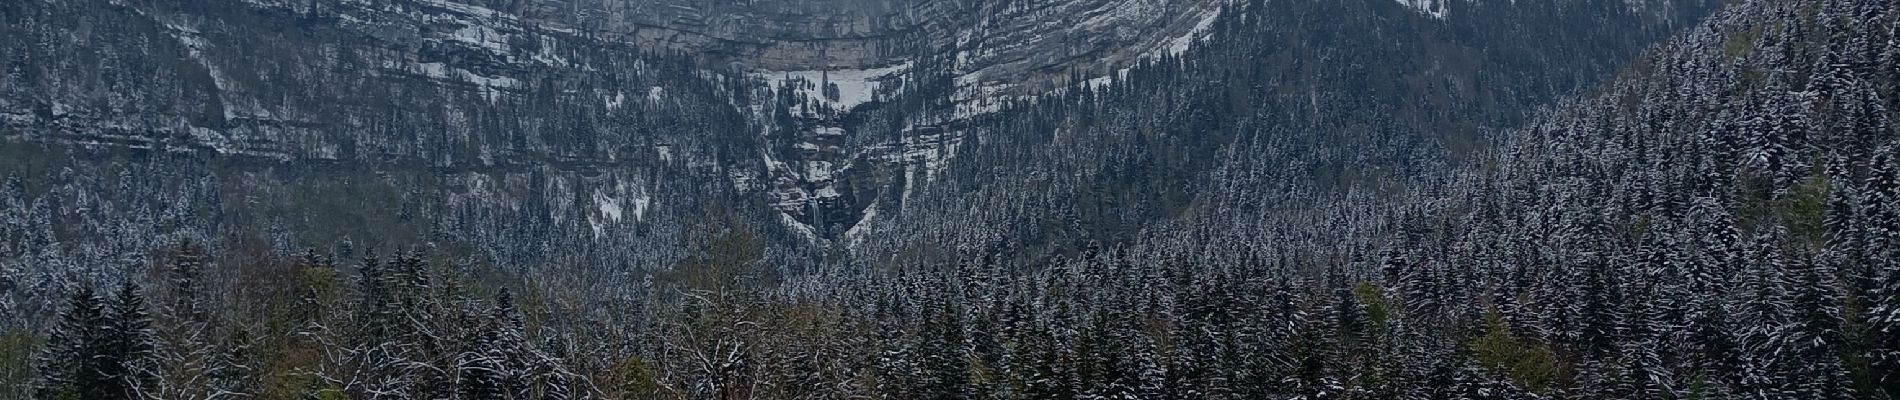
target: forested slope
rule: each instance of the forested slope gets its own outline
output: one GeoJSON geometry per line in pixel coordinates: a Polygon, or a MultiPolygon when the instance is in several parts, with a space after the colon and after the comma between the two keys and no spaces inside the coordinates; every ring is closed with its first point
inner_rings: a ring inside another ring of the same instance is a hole
{"type": "MultiPolygon", "coordinates": [[[[1890,399],[1900,393],[1900,161],[1895,109],[1900,106],[1900,19],[1887,0],[1760,0],[1733,2],[1703,23],[1661,43],[1606,83],[1526,117],[1473,109],[1477,121],[1526,121],[1522,128],[1488,132],[1426,117],[1460,102],[1404,98],[1379,104],[1276,87],[1414,81],[1302,70],[1281,81],[1210,55],[1253,49],[1252,58],[1274,56],[1276,47],[1207,44],[1181,58],[1167,57],[1118,79],[943,128],[1040,134],[968,136],[943,185],[899,195],[902,225],[872,231],[845,261],[790,275],[745,222],[711,223],[689,234],[675,266],[638,277],[638,292],[590,291],[588,274],[500,274],[450,250],[337,258],[330,251],[283,257],[269,244],[232,239],[213,261],[190,243],[154,252],[137,286],[75,291],[46,340],[16,332],[0,350],[41,354],[32,367],[0,366],[23,395],[113,398],[131,390],[165,398],[208,398],[221,391],[270,398],[573,398],[1444,399],[1637,398],[1890,399]],[[1022,182],[1020,194],[983,191],[984,182],[1022,182]],[[1409,134],[1359,126],[1384,115],[1409,134]],[[1303,96],[1307,107],[1339,107],[1341,114],[1295,113],[1303,96]],[[1333,145],[1310,133],[1355,131],[1333,145]],[[955,204],[946,191],[992,194],[955,204]],[[1140,112],[1184,112],[1184,116],[1151,119],[1140,112]],[[1145,102],[1093,101],[1147,95],[1145,102]],[[1087,118],[1028,118],[1070,112],[1087,118]]],[[[1249,16],[1219,21],[1218,33],[1276,29],[1249,16]]],[[[1447,84],[1486,83],[1507,71],[1447,84]]],[[[1288,2],[1253,2],[1255,12],[1288,2]]]]}
{"type": "MultiPolygon", "coordinates": [[[[989,100],[998,111],[961,119],[929,118],[951,105],[915,104],[909,95],[881,108],[854,113],[845,128],[918,140],[925,155],[887,173],[898,177],[858,205],[874,213],[841,238],[862,263],[877,265],[895,257],[973,257],[1000,252],[1030,258],[1074,252],[1092,242],[1116,245],[1179,224],[1253,225],[1221,230],[1252,235],[1307,235],[1333,232],[1268,232],[1311,224],[1305,219],[1334,217],[1312,207],[1355,199],[1390,199],[1391,193],[1422,185],[1491,147],[1499,131],[1521,125],[1536,108],[1602,83],[1649,44],[1703,15],[1712,4],[1696,1],[1451,2],[1453,18],[1437,19],[1391,1],[1350,0],[1329,2],[1234,1],[1208,26],[1209,38],[1178,54],[1163,54],[1135,68],[1092,79],[1080,74],[1068,88],[1038,98],[989,100]]],[[[950,85],[931,85],[933,68],[920,68],[911,79],[926,89],[950,85]]]]}

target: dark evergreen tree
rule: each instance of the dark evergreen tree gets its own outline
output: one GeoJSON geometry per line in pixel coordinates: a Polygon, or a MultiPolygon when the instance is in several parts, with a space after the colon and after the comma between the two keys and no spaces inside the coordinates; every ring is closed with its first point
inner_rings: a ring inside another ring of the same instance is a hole
{"type": "Polygon", "coordinates": [[[137,285],[128,281],[121,284],[110,304],[108,324],[105,328],[106,354],[96,356],[102,358],[103,375],[113,378],[111,393],[117,398],[142,398],[149,395],[148,391],[155,383],[158,369],[163,367],[157,364],[153,354],[156,342],[153,321],[147,310],[143,293],[137,285]]]}
{"type": "Polygon", "coordinates": [[[110,383],[112,378],[100,367],[99,360],[107,348],[104,342],[108,320],[104,303],[90,288],[82,287],[73,292],[57,323],[49,334],[44,349],[35,361],[38,374],[36,385],[36,397],[46,399],[107,399],[122,393],[108,392],[115,386],[110,383]]]}
{"type": "Polygon", "coordinates": [[[168,290],[170,303],[165,305],[172,309],[168,314],[175,318],[181,318],[183,323],[202,322],[207,317],[200,303],[200,293],[201,275],[206,263],[204,251],[198,244],[188,238],[178,244],[171,258],[166,276],[169,280],[168,290]]]}
{"type": "Polygon", "coordinates": [[[1866,328],[1874,348],[1870,356],[1874,374],[1873,378],[1886,396],[1900,398],[1900,269],[1888,268],[1883,271],[1881,282],[1869,297],[1873,299],[1873,308],[1867,319],[1868,324],[1866,328]]]}

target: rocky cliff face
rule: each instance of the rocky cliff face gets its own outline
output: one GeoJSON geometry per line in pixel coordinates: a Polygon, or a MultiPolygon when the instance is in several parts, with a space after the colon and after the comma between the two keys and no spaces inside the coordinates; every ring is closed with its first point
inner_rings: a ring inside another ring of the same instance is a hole
{"type": "Polygon", "coordinates": [[[822,69],[828,67],[859,67],[888,63],[920,50],[912,45],[923,32],[924,16],[932,15],[942,2],[921,2],[881,0],[760,0],[748,1],[658,0],[633,1],[613,0],[462,0],[466,3],[489,7],[546,25],[586,31],[605,41],[627,43],[646,48],[679,50],[737,63],[742,67],[778,70],[822,69]]]}
{"type": "Polygon", "coordinates": [[[955,54],[957,70],[970,82],[999,87],[1022,87],[1016,94],[1045,90],[1076,73],[1097,77],[1126,66],[1139,55],[1152,55],[1168,46],[1181,51],[1186,36],[1205,29],[1220,0],[1115,0],[1009,1],[947,0],[751,0],[747,1],[669,0],[453,0],[460,3],[500,11],[544,26],[580,31],[607,42],[627,43],[643,48],[685,51],[730,64],[737,69],[765,71],[800,71],[869,69],[899,65],[918,57],[955,54]]]}
{"type": "MultiPolygon", "coordinates": [[[[608,260],[595,265],[665,266],[685,252],[666,244],[685,242],[708,209],[728,210],[795,253],[877,235],[878,222],[921,218],[955,206],[957,196],[985,197],[1039,184],[989,179],[988,167],[1007,167],[1040,180],[1039,164],[1069,157],[1116,159],[1130,150],[1068,150],[1093,140],[1065,135],[1140,121],[1209,122],[1207,115],[1118,113],[1104,120],[1045,122],[1036,113],[1098,98],[1064,98],[1046,107],[1000,114],[1000,103],[1132,81],[1130,65],[1186,51],[1222,30],[1222,0],[751,0],[237,0],[217,1],[25,0],[0,4],[0,175],[31,177],[17,186],[13,219],[73,222],[62,226],[144,226],[150,239],[191,232],[211,236],[227,226],[272,227],[282,247],[328,245],[337,235],[299,233],[321,221],[343,218],[437,222],[398,235],[407,240],[464,244],[507,263],[530,266],[551,259],[608,260]],[[156,191],[174,195],[130,198],[140,206],[95,202],[156,191]],[[168,215],[161,225],[144,215],[168,215]]],[[[1668,24],[1623,16],[1619,0],[1530,3],[1452,1],[1442,18],[1387,0],[1265,2],[1273,29],[1240,34],[1200,62],[1235,65],[1234,76],[1264,77],[1242,87],[1205,88],[1172,66],[1150,67],[1151,77],[1194,92],[1153,91],[1143,112],[1186,104],[1231,107],[1262,125],[1293,126],[1317,144],[1335,143],[1330,132],[1394,136],[1385,126],[1436,121],[1456,132],[1478,130],[1454,117],[1471,102],[1491,102],[1512,113],[1604,73],[1655,33],[1616,35],[1668,24]],[[1606,16],[1610,29],[1552,31],[1541,25],[1573,14],[1606,16]],[[1582,46],[1547,46],[1573,36],[1582,46]],[[1263,96],[1226,98],[1246,90],[1263,96]]],[[[1180,160],[1207,156],[1202,141],[1143,136],[1140,148],[1180,160]]],[[[79,241],[111,234],[80,231],[21,235],[79,241]]],[[[5,235],[40,230],[15,223],[5,235]]],[[[1115,135],[1155,135],[1147,130],[1117,130],[1115,135]]]]}
{"type": "MultiPolygon", "coordinates": [[[[1172,44],[1211,14],[1211,2],[1173,5],[1150,1],[1080,0],[1003,5],[968,1],[497,1],[243,0],[180,3],[33,0],[0,4],[0,55],[9,61],[0,82],[0,133],[10,154],[41,153],[2,161],[8,175],[33,175],[34,162],[73,163],[74,178],[25,187],[118,187],[117,179],[85,180],[86,174],[156,180],[188,170],[214,179],[152,190],[195,194],[151,203],[153,208],[96,206],[129,211],[98,218],[137,220],[139,213],[211,214],[170,224],[177,231],[217,232],[218,221],[238,223],[241,206],[222,197],[267,189],[297,218],[252,223],[294,231],[333,212],[379,208],[344,200],[338,208],[290,200],[338,183],[335,177],[395,194],[358,200],[411,205],[406,218],[435,217],[454,227],[440,232],[511,261],[529,262],[554,242],[593,243],[598,256],[658,265],[674,254],[637,243],[682,240],[673,225],[711,205],[767,200],[765,223],[786,225],[799,240],[827,241],[874,217],[873,201],[900,199],[904,181],[943,164],[959,137],[935,126],[946,113],[919,114],[878,126],[857,122],[860,108],[923,90],[921,84],[901,82],[919,68],[953,76],[960,87],[1049,87],[1075,70],[1103,70],[1172,44]],[[120,153],[185,158],[120,165],[105,161],[120,153]],[[325,165],[357,172],[326,175],[325,165]],[[30,142],[68,150],[29,150],[30,142]],[[671,50],[689,57],[655,56],[671,50]],[[922,57],[950,60],[925,65],[922,57]]],[[[48,203],[54,220],[77,211],[48,203]]],[[[317,235],[284,243],[335,240],[317,235]]]]}
{"type": "MultiPolygon", "coordinates": [[[[703,63],[765,82],[754,96],[768,100],[750,110],[754,120],[770,122],[759,128],[770,145],[761,149],[757,181],[771,205],[800,236],[819,241],[835,239],[874,216],[873,200],[901,196],[900,182],[941,166],[961,138],[931,126],[943,120],[986,110],[986,103],[1044,93],[1073,83],[1071,79],[1105,77],[1166,53],[1179,53],[1208,32],[1220,0],[1081,0],[1022,2],[951,0],[762,0],[745,2],[678,0],[635,2],[596,0],[460,0],[434,3],[440,11],[482,16],[541,30],[572,33],[594,41],[695,54],[703,63]],[[846,117],[862,104],[890,101],[909,90],[902,81],[921,60],[942,59],[930,66],[951,79],[954,113],[912,116],[899,127],[847,126],[846,117]],[[778,99],[777,92],[791,92],[790,98],[778,99]]],[[[505,45],[511,38],[481,40],[505,45]]]]}

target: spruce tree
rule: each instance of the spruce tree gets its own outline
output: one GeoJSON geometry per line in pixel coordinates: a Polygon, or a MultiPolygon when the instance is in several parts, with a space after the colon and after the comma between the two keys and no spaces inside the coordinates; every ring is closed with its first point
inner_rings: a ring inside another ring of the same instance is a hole
{"type": "Polygon", "coordinates": [[[1891,264],[1884,271],[1880,282],[1869,297],[1873,300],[1874,307],[1867,318],[1867,331],[1874,348],[1870,357],[1873,364],[1874,378],[1884,395],[1894,398],[1900,398],[1900,268],[1892,268],[1891,264]]]}
{"type": "Polygon", "coordinates": [[[35,394],[40,399],[104,399],[102,390],[106,390],[109,379],[95,365],[93,360],[104,352],[103,342],[107,320],[103,301],[89,288],[82,287],[71,294],[58,322],[49,334],[44,348],[36,360],[37,376],[35,394]]]}
{"type": "Polygon", "coordinates": [[[167,273],[169,280],[169,313],[172,317],[181,319],[185,322],[203,322],[205,317],[203,309],[199,303],[201,274],[206,262],[204,251],[197,243],[189,239],[180,241],[172,255],[167,273]]]}
{"type": "Polygon", "coordinates": [[[491,316],[495,327],[493,343],[489,348],[489,357],[497,361],[501,369],[502,387],[511,398],[526,398],[530,389],[528,376],[532,367],[529,362],[530,350],[525,338],[524,322],[514,303],[513,294],[506,288],[502,288],[495,299],[496,305],[491,316]]]}
{"type": "Polygon", "coordinates": [[[968,387],[968,358],[964,351],[963,328],[954,307],[946,300],[937,302],[926,316],[924,335],[919,338],[923,356],[921,363],[920,399],[952,399],[968,397],[965,391],[968,387]]]}
{"type": "Polygon", "coordinates": [[[125,398],[141,398],[154,383],[156,371],[160,366],[155,363],[154,354],[156,340],[152,319],[147,310],[142,292],[136,284],[126,281],[120,287],[111,303],[111,312],[105,338],[109,349],[104,366],[109,369],[104,375],[116,378],[112,391],[125,398]]]}

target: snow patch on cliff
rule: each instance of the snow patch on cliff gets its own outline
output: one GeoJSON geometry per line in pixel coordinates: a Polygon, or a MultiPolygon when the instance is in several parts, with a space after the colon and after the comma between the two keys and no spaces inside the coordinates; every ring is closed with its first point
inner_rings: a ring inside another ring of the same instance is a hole
{"type": "Polygon", "coordinates": [[[592,195],[592,199],[598,212],[598,218],[588,218],[596,237],[605,235],[607,227],[625,221],[630,213],[633,221],[638,222],[643,221],[645,216],[651,205],[651,196],[641,187],[637,185],[631,188],[622,183],[612,187],[596,189],[592,195]]]}
{"type": "Polygon", "coordinates": [[[622,205],[619,200],[600,191],[596,191],[593,196],[600,213],[610,222],[618,222],[622,220],[624,211],[622,205]]]}
{"type": "Polygon", "coordinates": [[[818,104],[827,105],[834,110],[846,111],[865,103],[877,100],[878,91],[887,78],[894,78],[896,74],[909,69],[911,64],[907,62],[887,67],[868,69],[844,69],[793,71],[764,71],[752,73],[752,77],[769,82],[773,88],[792,88],[804,97],[811,99],[818,104]],[[829,94],[829,87],[836,87],[835,98],[829,94]]]}
{"type": "Polygon", "coordinates": [[[862,242],[869,234],[872,226],[877,219],[878,213],[878,204],[872,204],[866,208],[861,217],[844,233],[843,238],[848,245],[854,246],[862,242]]]}
{"type": "Polygon", "coordinates": [[[496,100],[502,92],[516,88],[519,83],[515,78],[503,76],[495,77],[484,76],[468,70],[451,66],[440,62],[413,63],[406,66],[392,64],[389,68],[395,69],[440,80],[465,82],[475,85],[486,99],[492,102],[496,100]]]}
{"type": "Polygon", "coordinates": [[[496,30],[487,26],[476,24],[470,24],[452,33],[450,39],[472,46],[485,49],[496,54],[505,54],[510,50],[506,41],[507,36],[496,30]]]}
{"type": "Polygon", "coordinates": [[[1210,30],[1219,15],[1218,9],[1208,8],[1210,9],[1202,10],[1203,14],[1192,29],[1182,35],[1169,40],[1164,48],[1169,54],[1178,55],[1184,53],[1195,43],[1207,39],[1210,34],[1210,30]]]}
{"type": "Polygon", "coordinates": [[[625,96],[624,92],[616,91],[613,96],[609,97],[603,96],[604,106],[607,110],[612,111],[618,110],[625,102],[625,96]]]}
{"type": "Polygon", "coordinates": [[[1397,2],[1434,18],[1443,19],[1447,17],[1449,0],[1396,0],[1397,2]]]}
{"type": "Polygon", "coordinates": [[[812,242],[816,242],[820,240],[810,225],[798,221],[790,215],[782,212],[778,214],[782,223],[794,232],[812,242]]]}

